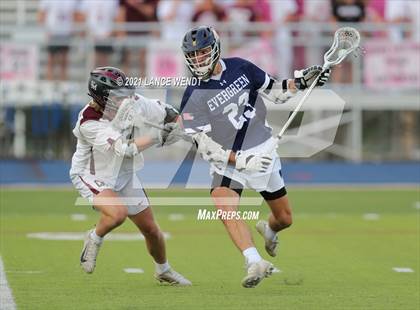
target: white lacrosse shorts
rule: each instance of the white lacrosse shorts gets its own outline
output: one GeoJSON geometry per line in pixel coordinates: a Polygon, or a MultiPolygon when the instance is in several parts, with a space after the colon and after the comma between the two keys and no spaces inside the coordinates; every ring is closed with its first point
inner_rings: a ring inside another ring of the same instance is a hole
{"type": "MultiPolygon", "coordinates": [[[[83,198],[87,199],[92,205],[94,200],[95,195],[106,189],[112,190],[120,196],[119,202],[123,204],[128,210],[128,215],[136,215],[150,206],[150,202],[144,190],[140,181],[136,176],[132,176],[123,178],[119,178],[114,186],[96,178],[95,175],[86,174],[82,176],[79,175],[72,177],[72,181],[75,187],[83,198]]],[[[103,201],[111,205],[115,202],[111,201],[103,201]]],[[[92,206],[95,210],[94,206],[92,206]]]]}
{"type": "Polygon", "coordinates": [[[213,178],[216,174],[227,177],[239,183],[245,187],[252,189],[258,192],[266,191],[269,192],[275,192],[285,187],[284,180],[281,171],[281,162],[276,150],[273,146],[275,142],[274,138],[270,138],[262,144],[242,152],[245,154],[271,154],[275,159],[272,164],[268,167],[267,171],[263,173],[258,172],[238,171],[232,167],[229,167],[221,169],[211,164],[210,174],[213,178]]]}

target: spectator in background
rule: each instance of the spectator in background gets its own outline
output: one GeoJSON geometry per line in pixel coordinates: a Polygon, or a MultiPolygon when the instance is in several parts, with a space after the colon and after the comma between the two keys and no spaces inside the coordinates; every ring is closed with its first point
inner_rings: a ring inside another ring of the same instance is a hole
{"type": "Polygon", "coordinates": [[[303,2],[303,16],[304,20],[312,22],[327,22],[331,20],[331,5],[330,0],[312,0],[308,1],[303,2]]]}
{"type": "Polygon", "coordinates": [[[287,26],[288,23],[298,21],[297,10],[298,8],[295,0],[283,0],[281,1],[271,1],[272,20],[277,30],[275,34],[275,42],[277,55],[278,75],[280,77],[292,76],[292,68],[294,56],[293,53],[292,36],[292,32],[287,26]]]}
{"type": "Polygon", "coordinates": [[[109,65],[109,55],[113,53],[113,47],[110,41],[110,39],[113,34],[114,21],[116,21],[118,13],[118,0],[108,0],[104,1],[90,0],[81,0],[78,10],[78,21],[86,23],[89,35],[92,36],[95,42],[95,67],[104,66],[109,65]]]}
{"type": "Polygon", "coordinates": [[[227,14],[229,22],[237,23],[241,24],[250,22],[254,22],[260,19],[258,15],[257,17],[257,13],[255,9],[256,1],[254,0],[236,0],[227,12],[227,14]]]}
{"type": "MultiPolygon", "coordinates": [[[[305,54],[306,48],[304,44],[300,45],[296,44],[293,44],[293,61],[292,68],[306,67],[307,61],[306,63],[305,54]]],[[[299,22],[304,20],[304,14],[305,0],[295,0],[296,7],[296,11],[293,15],[293,22],[299,22]]],[[[302,39],[302,33],[304,32],[297,30],[293,30],[292,33],[292,37],[302,39]]]]}
{"type": "MultiPolygon", "coordinates": [[[[365,0],[366,4],[366,10],[367,14],[366,19],[365,21],[370,22],[381,23],[385,21],[385,0],[365,0]]],[[[386,32],[377,30],[379,31],[374,31],[369,33],[368,36],[371,37],[386,37],[386,32]]]]}
{"type": "Polygon", "coordinates": [[[194,22],[211,26],[218,22],[222,22],[226,20],[226,15],[225,11],[223,7],[213,0],[197,0],[195,8],[195,11],[193,15],[192,20],[194,22]]]}
{"type": "Polygon", "coordinates": [[[393,24],[390,31],[390,38],[395,42],[400,41],[405,38],[410,38],[416,42],[420,42],[420,1],[393,0],[386,0],[385,7],[385,18],[387,22],[393,24]],[[401,23],[412,23],[412,28],[411,26],[412,31],[405,31],[397,25],[401,23]]]}
{"type": "Polygon", "coordinates": [[[173,0],[169,1],[168,0],[164,1],[159,1],[157,9],[157,14],[159,22],[161,22],[161,38],[164,40],[177,42],[181,41],[184,34],[188,31],[190,27],[190,23],[194,12],[194,7],[191,3],[191,0],[173,0]]]}
{"type": "Polygon", "coordinates": [[[321,37],[322,33],[317,26],[330,22],[331,18],[331,9],[330,0],[312,0],[308,1],[296,1],[298,20],[304,22],[309,23],[312,27],[306,27],[297,33],[297,34],[305,40],[305,46],[300,48],[298,55],[302,55],[294,67],[304,67],[308,64],[317,63],[323,63],[323,58],[324,48],[319,43],[319,38],[321,37]]]}
{"type": "MultiPolygon", "coordinates": [[[[120,0],[118,19],[119,22],[128,23],[157,22],[157,10],[158,0],[120,0]]],[[[144,46],[139,48],[139,72],[136,73],[136,76],[146,76],[146,43],[144,46]]],[[[147,40],[146,36],[157,35],[151,31],[150,31],[139,30],[141,31],[127,31],[120,34],[120,35],[135,38],[143,38],[145,42],[147,40]]],[[[122,53],[123,71],[130,75],[130,64],[132,56],[132,52],[125,48],[122,53]]]]}
{"type": "Polygon", "coordinates": [[[257,16],[258,21],[265,22],[271,22],[272,20],[272,12],[270,2],[270,0],[255,0],[254,6],[253,8],[257,16]]]}
{"type": "MultiPolygon", "coordinates": [[[[366,16],[366,12],[365,1],[361,0],[331,0],[331,10],[332,16],[331,20],[335,23],[346,22],[356,23],[365,21],[366,16]]],[[[353,72],[352,67],[350,61],[345,60],[332,71],[332,82],[337,83],[350,84],[353,80],[353,72]]]]}
{"type": "Polygon", "coordinates": [[[46,77],[49,80],[67,80],[67,71],[68,57],[69,43],[72,34],[76,11],[77,2],[74,0],[59,1],[51,0],[41,0],[39,4],[38,21],[45,26],[48,38],[48,55],[46,77]],[[55,73],[58,66],[59,73],[55,73]]]}
{"type": "Polygon", "coordinates": [[[365,20],[366,12],[365,1],[361,0],[331,0],[332,19],[337,22],[350,22],[354,23],[357,22],[361,22],[365,20]]]}
{"type": "Polygon", "coordinates": [[[368,0],[367,6],[367,10],[369,11],[373,11],[378,17],[381,21],[385,20],[385,1],[387,0],[368,0]]]}
{"type": "Polygon", "coordinates": [[[258,33],[249,31],[251,27],[250,28],[250,23],[258,21],[259,17],[255,9],[255,0],[236,0],[227,10],[227,21],[235,26],[231,28],[230,35],[231,44],[236,47],[246,41],[246,37],[252,36],[256,36],[258,33]]]}
{"type": "MultiPolygon", "coordinates": [[[[380,18],[378,14],[374,11],[368,8],[368,0],[331,0],[332,20],[334,23],[339,22],[349,22],[353,23],[368,22],[379,22],[380,18]]],[[[332,81],[338,83],[343,83],[347,84],[352,83],[353,79],[353,73],[351,63],[347,60],[346,60],[334,70],[332,74],[332,81]]],[[[363,36],[365,37],[371,35],[371,33],[364,33],[363,36]]]]}
{"type": "Polygon", "coordinates": [[[263,28],[256,28],[254,22],[265,22],[270,27],[271,17],[270,4],[268,0],[233,0],[224,6],[227,16],[227,22],[229,22],[229,31],[225,34],[229,35],[229,40],[226,40],[229,44],[226,49],[230,57],[238,57],[250,60],[257,65],[267,71],[270,75],[275,75],[277,70],[275,58],[276,58],[273,40],[273,32],[271,27],[263,28]]]}
{"type": "MultiPolygon", "coordinates": [[[[387,22],[391,23],[389,35],[393,44],[399,43],[405,39],[413,42],[420,43],[420,2],[416,1],[387,0],[385,4],[385,17],[387,22]],[[411,31],[406,31],[398,25],[402,23],[411,23],[411,31]]],[[[399,118],[400,124],[397,135],[398,139],[396,139],[401,146],[400,149],[406,159],[416,159],[416,152],[419,148],[419,140],[416,131],[416,125],[418,121],[417,111],[402,111],[398,114],[399,118]]],[[[417,87],[417,93],[420,88],[419,84],[417,87]]]]}
{"type": "Polygon", "coordinates": [[[214,0],[215,3],[222,8],[225,12],[234,4],[236,0],[214,0]]]}
{"type": "MultiPolygon", "coordinates": [[[[380,4],[378,0],[373,1],[369,0],[331,0],[332,12],[332,20],[335,22],[349,22],[353,23],[366,22],[381,22],[382,20],[380,13],[376,10],[380,8],[380,4]]],[[[368,32],[363,35],[366,36],[372,36],[372,32],[368,32]]]]}

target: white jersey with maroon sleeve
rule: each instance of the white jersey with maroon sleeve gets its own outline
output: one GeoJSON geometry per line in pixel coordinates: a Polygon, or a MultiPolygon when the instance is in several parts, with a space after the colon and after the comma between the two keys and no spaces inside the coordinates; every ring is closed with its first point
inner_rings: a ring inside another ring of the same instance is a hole
{"type": "MultiPolygon", "coordinates": [[[[116,153],[113,147],[115,142],[120,138],[124,144],[133,138],[145,135],[151,135],[154,129],[148,128],[145,124],[144,128],[135,128],[131,127],[120,132],[113,127],[111,122],[102,118],[102,113],[97,111],[92,107],[88,105],[79,113],[78,120],[73,132],[77,139],[77,147],[72,159],[72,163],[70,171],[70,177],[74,185],[79,191],[83,197],[89,197],[107,188],[117,190],[127,184],[134,174],[143,167],[144,163],[143,155],[139,153],[133,157],[121,156],[116,153]]],[[[144,118],[157,123],[162,123],[166,115],[165,109],[165,105],[157,100],[152,100],[136,94],[134,98],[134,102],[136,109],[136,113],[140,113],[144,118]]]]}
{"type": "Polygon", "coordinates": [[[92,190],[96,194],[102,188],[113,188],[119,178],[125,178],[129,179],[134,171],[141,169],[143,163],[143,159],[141,153],[132,158],[117,155],[113,148],[114,143],[119,139],[126,143],[131,137],[132,129],[123,132],[119,132],[114,129],[109,121],[102,118],[102,113],[98,112],[92,107],[88,105],[80,112],[78,121],[73,131],[74,134],[77,138],[77,147],[72,159],[72,165],[70,173],[73,182],[76,186],[75,180],[78,184],[81,182],[92,190]]]}

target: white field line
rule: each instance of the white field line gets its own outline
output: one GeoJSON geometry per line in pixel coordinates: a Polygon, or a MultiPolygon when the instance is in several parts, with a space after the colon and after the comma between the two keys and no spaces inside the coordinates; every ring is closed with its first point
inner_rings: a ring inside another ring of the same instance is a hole
{"type": "Polygon", "coordinates": [[[0,308],[3,310],[15,310],[16,308],[16,304],[15,304],[11,289],[10,288],[7,281],[3,262],[1,256],[0,258],[0,308]]]}
{"type": "MultiPolygon", "coordinates": [[[[183,197],[180,196],[176,197],[149,197],[150,202],[152,206],[162,205],[166,206],[170,205],[185,206],[212,206],[214,203],[212,197],[183,197]]],[[[101,205],[114,205],[123,203],[129,205],[134,205],[138,203],[140,197],[119,197],[117,198],[108,197],[104,198],[98,198],[94,200],[101,205]]],[[[261,205],[263,201],[263,197],[243,197],[240,201],[240,205],[246,205],[257,206],[261,205]]],[[[84,198],[78,197],[75,203],[76,206],[87,206],[91,207],[92,203],[88,200],[84,198]]],[[[237,198],[226,197],[224,200],[224,205],[237,205],[237,198]]]]}
{"type": "Polygon", "coordinates": [[[169,214],[168,219],[171,221],[180,221],[185,220],[185,216],[184,214],[172,213],[174,214],[169,214]]]}
{"type": "Polygon", "coordinates": [[[413,269],[406,267],[394,267],[392,268],[395,272],[404,273],[413,273],[414,271],[413,269]]]}
{"type": "Polygon", "coordinates": [[[363,219],[369,221],[375,221],[380,219],[380,215],[376,213],[365,213],[367,214],[363,214],[363,219]]]}
{"type": "Polygon", "coordinates": [[[140,274],[144,273],[144,270],[140,268],[124,268],[124,272],[129,273],[135,273],[140,274]]]}
{"type": "MultiPolygon", "coordinates": [[[[40,232],[36,233],[28,233],[26,238],[31,238],[45,240],[62,240],[71,241],[84,240],[86,233],[84,232],[40,232]]],[[[139,233],[111,233],[104,237],[106,240],[115,241],[129,241],[144,240],[144,236],[139,233]]],[[[163,231],[164,238],[168,239],[172,236],[168,233],[163,231]]]]}
{"type": "Polygon", "coordinates": [[[21,274],[40,274],[44,272],[40,270],[39,270],[7,270],[8,273],[21,274]]]}
{"type": "MultiPolygon", "coordinates": [[[[304,182],[300,183],[287,183],[289,189],[300,190],[304,190],[309,189],[331,191],[337,190],[342,191],[367,191],[374,190],[387,191],[391,189],[396,190],[406,190],[410,191],[418,189],[419,185],[418,183],[397,183],[399,182],[391,183],[361,183],[357,182],[333,183],[307,183],[304,182]]],[[[42,190],[71,191],[71,192],[75,191],[71,184],[66,183],[57,185],[58,184],[22,183],[20,184],[1,184],[1,188],[5,190],[20,190],[25,191],[32,190],[37,191],[42,190]]],[[[167,184],[149,184],[145,189],[150,191],[161,190],[173,191],[186,190],[191,190],[195,189],[200,190],[210,189],[208,184],[188,184],[188,188],[174,186],[167,189],[167,184]]]]}
{"type": "Polygon", "coordinates": [[[87,219],[87,215],[83,214],[72,214],[71,216],[71,220],[76,221],[86,221],[87,219]]]}

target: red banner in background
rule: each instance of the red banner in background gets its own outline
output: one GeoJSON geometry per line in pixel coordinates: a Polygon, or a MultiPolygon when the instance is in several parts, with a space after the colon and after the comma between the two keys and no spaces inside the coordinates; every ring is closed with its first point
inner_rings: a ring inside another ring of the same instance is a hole
{"type": "Polygon", "coordinates": [[[10,43],[2,43],[0,46],[0,79],[3,81],[32,81],[38,79],[39,59],[37,45],[10,43]]]}
{"type": "Polygon", "coordinates": [[[374,89],[388,90],[393,89],[399,90],[406,89],[420,89],[420,43],[412,42],[393,44],[389,42],[380,42],[366,42],[363,46],[366,52],[364,59],[364,80],[367,87],[374,89]]]}

